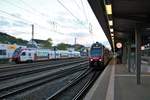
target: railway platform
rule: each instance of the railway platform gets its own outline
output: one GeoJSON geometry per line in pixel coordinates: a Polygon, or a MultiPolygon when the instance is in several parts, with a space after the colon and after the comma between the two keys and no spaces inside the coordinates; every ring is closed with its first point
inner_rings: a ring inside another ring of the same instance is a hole
{"type": "Polygon", "coordinates": [[[125,64],[116,64],[116,60],[114,58],[111,62],[105,69],[101,75],[97,80],[93,86],[87,94],[84,99],[85,100],[150,100],[150,65],[149,65],[146,63],[142,63],[141,66],[142,71],[141,76],[141,84],[139,85],[137,85],[136,74],[132,69],[131,72],[128,72],[127,65],[125,64]]]}

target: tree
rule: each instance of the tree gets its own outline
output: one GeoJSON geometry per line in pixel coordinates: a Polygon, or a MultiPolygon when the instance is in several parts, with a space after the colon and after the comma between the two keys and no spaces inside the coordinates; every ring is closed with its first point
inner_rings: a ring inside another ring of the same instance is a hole
{"type": "Polygon", "coordinates": [[[52,40],[53,39],[49,38],[44,42],[43,43],[42,47],[47,48],[52,48],[52,40]]]}
{"type": "Polygon", "coordinates": [[[74,47],[76,51],[81,51],[86,48],[84,47],[86,46],[84,46],[80,44],[75,44],[74,47]]]}
{"type": "Polygon", "coordinates": [[[3,43],[9,44],[7,43],[14,44],[15,43],[21,45],[26,45],[28,41],[24,40],[20,38],[16,38],[12,36],[5,33],[0,32],[0,42],[3,43]]]}
{"type": "Polygon", "coordinates": [[[60,43],[57,45],[57,49],[62,50],[67,50],[68,47],[70,47],[70,44],[60,43]]]}
{"type": "Polygon", "coordinates": [[[47,41],[52,44],[52,39],[50,38],[48,38],[47,41]]]}

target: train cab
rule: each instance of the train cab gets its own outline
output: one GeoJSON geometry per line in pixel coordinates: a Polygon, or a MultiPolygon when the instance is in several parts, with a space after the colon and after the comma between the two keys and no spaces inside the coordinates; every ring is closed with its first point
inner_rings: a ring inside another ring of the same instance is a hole
{"type": "Polygon", "coordinates": [[[101,68],[105,67],[104,66],[104,46],[101,44],[97,42],[93,44],[90,49],[89,56],[89,63],[90,67],[101,68]]]}

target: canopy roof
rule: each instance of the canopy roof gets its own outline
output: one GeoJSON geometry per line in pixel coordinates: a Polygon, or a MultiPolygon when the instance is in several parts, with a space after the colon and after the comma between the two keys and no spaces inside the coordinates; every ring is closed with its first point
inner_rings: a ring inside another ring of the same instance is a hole
{"type": "Polygon", "coordinates": [[[149,25],[150,19],[150,0],[88,0],[89,3],[98,20],[108,39],[112,47],[113,47],[113,43],[112,40],[113,40],[110,30],[111,27],[113,30],[112,34],[114,34],[114,44],[116,44],[116,42],[124,42],[122,43],[128,42],[129,39],[132,43],[134,40],[135,27],[141,28],[140,29],[140,31],[142,39],[142,44],[145,45],[148,43],[150,43],[150,33],[149,35],[150,29],[150,23],[149,25]],[[111,5],[112,10],[112,14],[110,16],[107,12],[106,9],[106,5],[111,5]],[[113,21],[113,25],[111,26],[109,25],[109,21],[111,20],[113,21]]]}

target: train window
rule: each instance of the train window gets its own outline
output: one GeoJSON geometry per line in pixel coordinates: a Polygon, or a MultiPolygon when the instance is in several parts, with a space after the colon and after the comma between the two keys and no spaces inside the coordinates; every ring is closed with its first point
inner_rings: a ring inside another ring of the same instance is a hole
{"type": "Polygon", "coordinates": [[[24,52],[20,55],[25,56],[27,54],[24,52]]]}
{"type": "Polygon", "coordinates": [[[6,55],[6,50],[0,50],[0,55],[6,55]]]}
{"type": "Polygon", "coordinates": [[[2,53],[2,50],[0,50],[0,55],[4,55],[2,53]]]}
{"type": "Polygon", "coordinates": [[[29,53],[28,56],[31,56],[31,53],[29,53]]]}
{"type": "Polygon", "coordinates": [[[102,55],[102,49],[98,48],[94,48],[90,51],[90,55],[93,56],[98,56],[102,55]]]}

